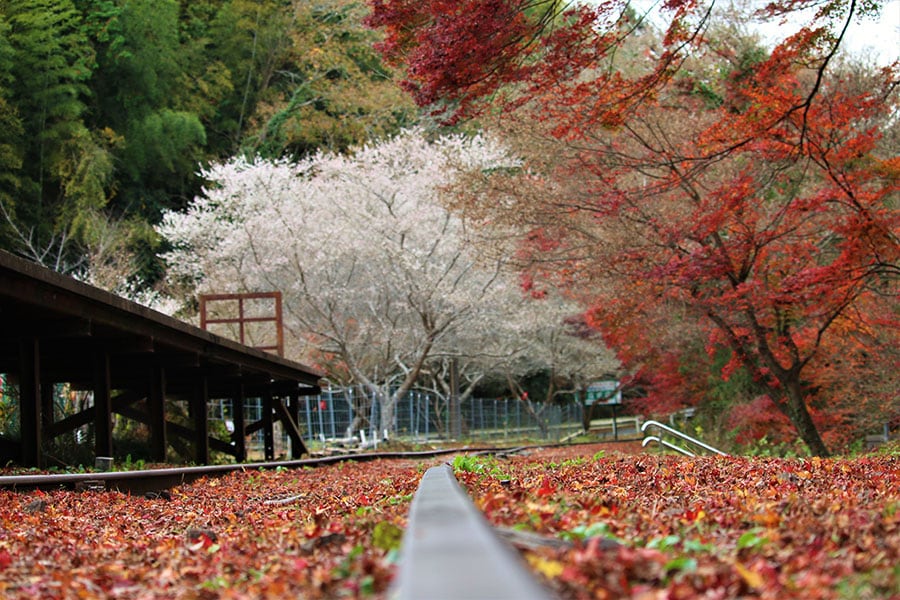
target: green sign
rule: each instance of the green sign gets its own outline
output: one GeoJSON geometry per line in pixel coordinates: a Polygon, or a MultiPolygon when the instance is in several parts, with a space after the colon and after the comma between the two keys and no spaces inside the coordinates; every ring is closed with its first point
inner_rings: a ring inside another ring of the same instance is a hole
{"type": "Polygon", "coordinates": [[[622,398],[621,391],[619,388],[620,382],[612,380],[593,382],[586,390],[586,405],[601,404],[621,404],[622,398]]]}

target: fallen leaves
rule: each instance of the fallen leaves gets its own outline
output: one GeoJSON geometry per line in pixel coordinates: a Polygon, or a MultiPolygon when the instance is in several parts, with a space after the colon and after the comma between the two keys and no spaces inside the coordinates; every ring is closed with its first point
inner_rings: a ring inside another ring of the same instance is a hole
{"type": "MultiPolygon", "coordinates": [[[[460,460],[457,475],[478,506],[562,598],[820,598],[824,600],[899,597],[900,583],[900,458],[883,456],[844,460],[794,460],[731,458],[689,458],[647,455],[594,454],[593,446],[541,450],[522,457],[460,460]]],[[[248,471],[144,496],[95,491],[0,492],[0,596],[7,598],[302,598],[384,597],[393,575],[409,505],[427,463],[385,460],[292,471],[248,471]]]]}
{"type": "Polygon", "coordinates": [[[176,488],[163,495],[131,496],[114,492],[84,492],[58,491],[21,494],[0,491],[0,596],[7,598],[272,598],[290,597],[325,598],[376,596],[387,591],[409,503],[421,477],[420,465],[412,461],[376,461],[364,464],[348,463],[312,470],[280,471],[248,471],[176,488]]]}
{"type": "MultiPolygon", "coordinates": [[[[508,481],[502,486],[488,473],[461,472],[457,474],[486,516],[497,525],[575,542],[567,546],[519,544],[528,561],[563,598],[797,598],[884,598],[900,596],[900,458],[879,456],[846,459],[691,458],[667,456],[596,456],[593,460],[572,459],[572,448],[546,450],[506,460],[501,467],[508,481]]],[[[580,451],[589,458],[590,446],[580,451]]]]}

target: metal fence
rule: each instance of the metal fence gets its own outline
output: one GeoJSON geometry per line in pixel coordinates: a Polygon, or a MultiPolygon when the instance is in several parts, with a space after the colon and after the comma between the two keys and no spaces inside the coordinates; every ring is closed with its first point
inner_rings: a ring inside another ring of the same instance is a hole
{"type": "MultiPolygon", "coordinates": [[[[384,440],[387,429],[393,438],[413,443],[427,443],[451,439],[450,408],[447,400],[425,392],[413,391],[398,401],[394,414],[393,428],[380,423],[381,408],[378,397],[362,393],[357,387],[338,390],[328,390],[319,395],[300,398],[298,424],[302,435],[308,445],[359,444],[375,445],[384,440]]],[[[514,399],[476,399],[465,399],[461,404],[461,439],[468,441],[496,441],[529,438],[555,442],[582,429],[582,412],[579,404],[549,405],[514,399]]],[[[228,430],[233,430],[231,419],[231,401],[217,400],[209,403],[209,419],[222,421],[228,430]]],[[[261,418],[262,405],[259,399],[248,398],[245,403],[245,422],[252,422],[261,418]]],[[[287,454],[290,447],[289,439],[276,422],[276,454],[287,454]]],[[[263,451],[263,432],[257,431],[248,439],[248,452],[252,455],[263,451]]]]}

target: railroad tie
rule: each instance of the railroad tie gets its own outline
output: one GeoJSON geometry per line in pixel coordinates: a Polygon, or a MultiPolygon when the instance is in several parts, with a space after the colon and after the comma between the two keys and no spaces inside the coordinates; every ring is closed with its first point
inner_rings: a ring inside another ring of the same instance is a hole
{"type": "Polygon", "coordinates": [[[389,596],[397,600],[476,600],[480,599],[503,600],[549,600],[554,596],[538,582],[517,553],[497,536],[487,521],[461,488],[448,465],[441,465],[427,470],[414,497],[409,514],[407,529],[403,537],[398,576],[389,596]]]}

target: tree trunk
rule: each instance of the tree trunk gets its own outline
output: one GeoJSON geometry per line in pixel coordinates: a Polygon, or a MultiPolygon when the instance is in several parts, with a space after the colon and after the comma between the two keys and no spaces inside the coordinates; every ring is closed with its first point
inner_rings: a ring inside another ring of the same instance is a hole
{"type": "Polygon", "coordinates": [[[789,419],[796,429],[801,438],[814,456],[826,457],[830,456],[830,452],[821,437],[817,428],[810,415],[805,402],[801,384],[797,380],[785,382],[785,397],[783,401],[775,403],[789,419]]]}
{"type": "Polygon", "coordinates": [[[590,425],[593,418],[594,409],[595,403],[588,405],[585,400],[581,400],[582,414],[582,424],[584,432],[586,433],[590,431],[590,425]]]}
{"type": "Polygon", "coordinates": [[[387,431],[392,435],[396,433],[395,420],[396,407],[399,399],[395,394],[386,393],[381,395],[380,402],[380,431],[376,432],[376,435],[380,435],[387,431]]]}

